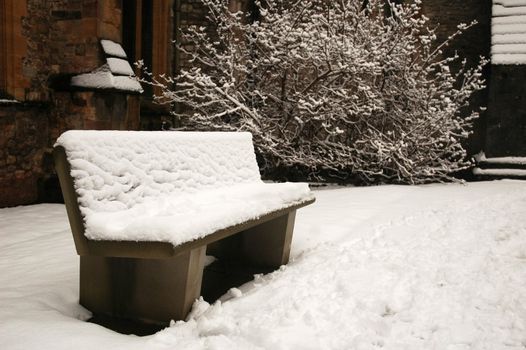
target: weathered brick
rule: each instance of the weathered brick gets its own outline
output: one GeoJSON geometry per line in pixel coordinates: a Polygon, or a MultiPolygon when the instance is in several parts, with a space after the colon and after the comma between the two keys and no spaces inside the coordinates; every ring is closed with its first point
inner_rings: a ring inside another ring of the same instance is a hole
{"type": "Polygon", "coordinates": [[[54,19],[59,20],[67,20],[78,19],[82,18],[81,11],[73,11],[58,10],[54,11],[51,11],[51,14],[54,19]]]}

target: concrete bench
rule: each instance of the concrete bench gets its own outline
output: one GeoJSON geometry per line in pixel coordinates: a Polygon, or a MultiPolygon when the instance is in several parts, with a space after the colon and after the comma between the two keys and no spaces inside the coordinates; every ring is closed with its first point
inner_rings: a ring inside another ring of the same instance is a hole
{"type": "Polygon", "coordinates": [[[249,264],[266,269],[275,269],[288,262],[296,210],[315,201],[307,185],[298,183],[265,183],[261,181],[250,134],[214,132],[67,131],[58,138],[54,151],[55,163],[77,252],[80,256],[80,303],[95,314],[163,325],[173,320],[184,319],[200,294],[206,253],[220,258],[234,256],[249,264]]]}

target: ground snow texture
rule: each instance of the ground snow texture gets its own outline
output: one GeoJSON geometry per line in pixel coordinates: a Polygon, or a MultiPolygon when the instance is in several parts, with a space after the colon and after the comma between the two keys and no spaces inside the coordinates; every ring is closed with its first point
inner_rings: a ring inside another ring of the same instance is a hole
{"type": "Polygon", "coordinates": [[[394,186],[316,190],[317,203],[298,211],[291,262],[280,270],[232,290],[213,306],[203,301],[197,302],[189,318],[149,337],[124,336],[83,321],[90,314],[77,304],[78,266],[64,208],[60,205],[42,205],[4,209],[0,210],[0,342],[2,349],[91,349],[95,348],[130,349],[525,349],[526,342],[526,183],[519,181],[496,181],[462,185],[394,186]]]}

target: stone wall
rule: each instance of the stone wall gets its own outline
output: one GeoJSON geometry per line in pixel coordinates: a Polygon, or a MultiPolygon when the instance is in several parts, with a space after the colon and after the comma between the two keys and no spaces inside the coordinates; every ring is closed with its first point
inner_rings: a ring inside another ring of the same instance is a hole
{"type": "Polygon", "coordinates": [[[16,95],[18,103],[0,101],[0,207],[47,201],[60,200],[60,193],[54,173],[51,151],[56,138],[64,131],[70,129],[128,129],[135,130],[139,128],[139,96],[116,92],[94,91],[74,91],[68,88],[69,76],[90,71],[106,63],[98,40],[105,38],[121,42],[121,0],[17,0],[17,6],[25,6],[25,16],[11,18],[14,28],[18,28],[23,38],[18,41],[26,45],[24,57],[18,57],[13,68],[21,72],[20,76],[8,82],[23,93],[16,95]]]}
{"type": "Polygon", "coordinates": [[[137,108],[138,96],[115,93],[88,91],[78,92],[55,92],[53,102],[54,107],[50,112],[50,140],[54,141],[63,131],[73,129],[116,130],[137,130],[139,126],[139,122],[136,116],[138,112],[137,108]]]}
{"type": "Polygon", "coordinates": [[[49,127],[48,114],[49,110],[48,106],[28,103],[20,104],[5,103],[0,105],[0,207],[36,202],[38,198],[38,181],[44,173],[43,164],[44,155],[48,147],[48,133],[49,127]]]}
{"type": "MultiPolygon", "coordinates": [[[[422,11],[429,19],[430,27],[437,27],[438,40],[442,42],[457,30],[457,25],[461,23],[469,23],[476,19],[477,24],[452,41],[451,45],[443,50],[448,57],[456,52],[462,57],[467,59],[469,65],[474,66],[478,61],[480,56],[489,57],[490,53],[491,29],[491,12],[492,0],[428,0],[422,2],[422,11]]],[[[486,144],[485,135],[487,113],[483,112],[474,125],[474,133],[465,145],[469,154],[474,154],[484,149],[486,144]]],[[[488,88],[473,95],[470,109],[477,109],[481,106],[488,107],[488,88]]],[[[488,83],[490,78],[490,68],[488,64],[483,73],[488,83]]]]}
{"type": "MultiPolygon", "coordinates": [[[[216,31],[212,24],[207,18],[209,11],[207,6],[203,5],[202,0],[176,0],[174,3],[174,9],[175,23],[173,36],[176,40],[186,50],[191,52],[194,47],[194,42],[181,39],[181,33],[185,31],[189,26],[197,26],[207,28],[208,35],[212,38],[216,37],[216,31]]],[[[178,50],[174,50],[174,57],[172,71],[177,72],[182,69],[190,69],[196,62],[190,62],[190,56],[181,52],[178,50]]],[[[229,10],[233,12],[240,11],[246,11],[249,7],[250,0],[230,0],[229,10]]],[[[177,127],[181,126],[181,122],[175,118],[171,118],[170,125],[177,127]]],[[[175,106],[179,113],[185,107],[180,104],[175,106]]],[[[201,68],[206,69],[206,67],[201,68]]]]}
{"type": "Polygon", "coordinates": [[[491,70],[489,105],[487,116],[486,155],[490,157],[521,156],[525,158],[526,154],[526,65],[492,65],[491,70]]]}
{"type": "Polygon", "coordinates": [[[0,98],[10,97],[21,100],[25,100],[26,93],[29,86],[29,80],[22,75],[22,63],[23,59],[27,54],[27,48],[26,39],[22,33],[21,20],[27,16],[27,9],[25,1],[0,0],[0,98]]]}
{"type": "MultiPolygon", "coordinates": [[[[484,149],[487,156],[493,157],[506,156],[526,156],[526,102],[524,98],[526,91],[524,83],[526,76],[526,67],[522,65],[512,66],[488,64],[484,71],[487,88],[474,96],[471,106],[488,106],[487,110],[475,124],[475,132],[468,145],[468,149],[472,154],[484,149]]],[[[424,12],[434,24],[440,23],[439,32],[440,39],[445,39],[449,34],[454,32],[457,23],[477,20],[478,24],[453,42],[452,46],[446,49],[446,54],[451,54],[457,51],[472,64],[482,55],[489,58],[491,43],[491,0],[435,0],[422,2],[424,12]]]]}
{"type": "MultiPolygon", "coordinates": [[[[174,11],[176,18],[176,24],[174,27],[174,36],[179,43],[186,49],[190,51],[193,47],[193,42],[182,41],[181,36],[181,31],[183,31],[190,26],[194,25],[199,26],[203,26],[209,28],[209,33],[214,33],[207,18],[208,9],[204,6],[200,0],[180,0],[175,2],[175,7],[174,11]]],[[[174,65],[173,71],[177,71],[184,68],[190,68],[189,57],[186,55],[179,52],[175,52],[176,58],[174,65]]]]}
{"type": "Polygon", "coordinates": [[[26,95],[26,100],[37,101],[47,101],[51,100],[49,82],[56,76],[67,74],[76,74],[92,70],[102,64],[98,34],[97,1],[79,1],[57,0],[49,1],[27,0],[27,16],[22,21],[23,32],[27,42],[27,54],[23,61],[23,73],[30,81],[30,88],[26,95]]]}
{"type": "MultiPolygon", "coordinates": [[[[176,18],[175,20],[176,24],[174,27],[174,36],[189,52],[193,47],[193,43],[182,41],[180,36],[181,30],[193,25],[206,27],[208,32],[211,37],[214,37],[215,30],[207,18],[208,12],[208,8],[204,5],[203,5],[201,0],[179,0],[174,3],[175,8],[174,11],[176,18]]],[[[250,0],[230,0],[229,10],[233,12],[240,11],[245,11],[248,9],[250,0]]],[[[190,67],[190,63],[188,61],[188,57],[183,54],[176,52],[176,59],[174,62],[175,65],[173,71],[176,71],[181,68],[186,68],[190,67]]]]}

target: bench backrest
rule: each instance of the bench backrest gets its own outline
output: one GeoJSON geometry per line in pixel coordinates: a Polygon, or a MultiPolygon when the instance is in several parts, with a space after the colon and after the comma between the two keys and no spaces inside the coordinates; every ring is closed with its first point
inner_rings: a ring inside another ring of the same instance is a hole
{"type": "Polygon", "coordinates": [[[261,181],[250,133],[206,132],[177,132],[91,131],[70,130],[64,133],[58,138],[56,146],[61,146],[65,149],[79,203],[81,210],[114,211],[125,209],[148,198],[181,193],[190,193],[210,188],[214,188],[236,184],[261,181]]]}

